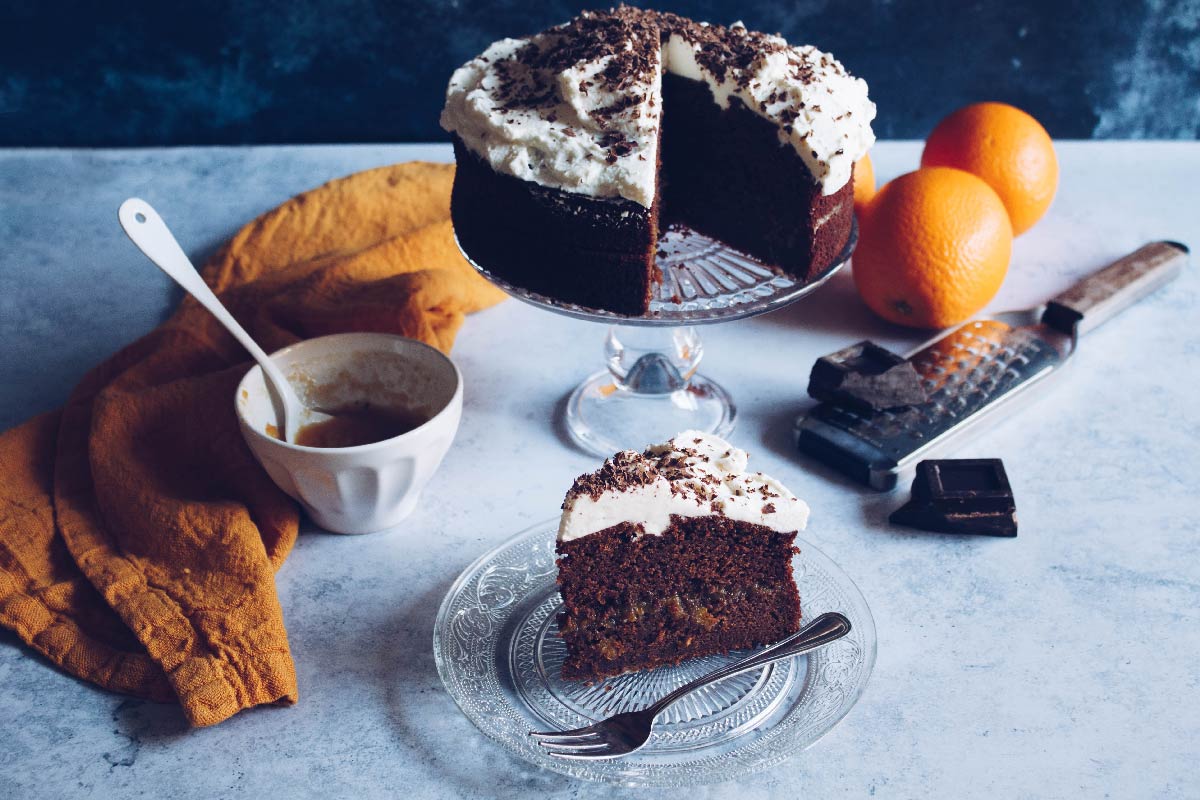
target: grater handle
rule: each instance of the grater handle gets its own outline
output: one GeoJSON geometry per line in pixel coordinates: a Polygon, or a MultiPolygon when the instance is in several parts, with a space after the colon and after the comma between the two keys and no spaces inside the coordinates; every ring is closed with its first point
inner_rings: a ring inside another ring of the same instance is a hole
{"type": "Polygon", "coordinates": [[[1147,244],[1084,279],[1056,297],[1048,303],[1042,318],[1043,322],[1063,332],[1080,336],[1090,331],[1177,277],[1187,260],[1189,249],[1178,242],[1160,241],[1147,244]]]}

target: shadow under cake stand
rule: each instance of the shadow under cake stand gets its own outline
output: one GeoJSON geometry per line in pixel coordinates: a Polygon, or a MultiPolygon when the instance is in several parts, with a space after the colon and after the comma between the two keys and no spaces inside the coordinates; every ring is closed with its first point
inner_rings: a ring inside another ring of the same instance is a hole
{"type": "Polygon", "coordinates": [[[857,221],[845,245],[829,267],[807,282],[686,227],[673,225],[659,237],[657,263],[664,275],[647,312],[635,317],[577,305],[516,287],[478,263],[458,244],[464,256],[481,275],[513,297],[545,310],[578,319],[610,325],[603,348],[607,368],[589,376],[572,391],[565,408],[565,424],[575,441],[586,450],[600,456],[665,440],[684,430],[698,430],[724,437],[735,427],[736,404],[727,389],[696,371],[704,350],[696,326],[734,321],[780,309],[815,291],[848,262],[857,240],[857,221]]]}

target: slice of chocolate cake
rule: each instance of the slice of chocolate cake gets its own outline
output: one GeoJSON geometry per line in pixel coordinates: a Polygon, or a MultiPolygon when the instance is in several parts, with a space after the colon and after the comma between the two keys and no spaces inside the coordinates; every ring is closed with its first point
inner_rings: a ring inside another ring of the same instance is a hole
{"type": "Polygon", "coordinates": [[[875,141],[869,124],[876,114],[864,82],[851,76],[832,56],[808,46],[793,46],[778,36],[698,22],[673,14],[622,7],[610,11],[584,12],[569,22],[523,39],[502,39],[457,70],[451,78],[440,123],[453,135],[457,164],[451,215],[464,252],[509,284],[582,305],[631,315],[644,314],[662,277],[655,263],[656,242],[668,222],[680,223],[808,281],[830,266],[849,238],[853,216],[853,165],[875,141]]]}
{"type": "Polygon", "coordinates": [[[558,583],[564,606],[557,620],[568,654],[561,671],[565,679],[588,680],[680,662],[684,659],[771,643],[799,630],[800,599],[792,571],[795,536],[806,524],[809,507],[778,482],[760,473],[746,473],[747,454],[714,436],[689,430],[642,453],[627,450],[611,457],[599,471],[578,478],[565,498],[558,536],[558,583]]]}

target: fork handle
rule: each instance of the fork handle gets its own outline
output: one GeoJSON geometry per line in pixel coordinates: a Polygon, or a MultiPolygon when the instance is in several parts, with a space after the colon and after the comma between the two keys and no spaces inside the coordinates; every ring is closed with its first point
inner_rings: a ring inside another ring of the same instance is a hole
{"type": "Polygon", "coordinates": [[[851,629],[851,623],[843,614],[830,612],[821,615],[803,629],[774,645],[692,681],[669,693],[646,710],[656,715],[684,696],[702,687],[740,673],[821,647],[847,635],[851,629]]]}

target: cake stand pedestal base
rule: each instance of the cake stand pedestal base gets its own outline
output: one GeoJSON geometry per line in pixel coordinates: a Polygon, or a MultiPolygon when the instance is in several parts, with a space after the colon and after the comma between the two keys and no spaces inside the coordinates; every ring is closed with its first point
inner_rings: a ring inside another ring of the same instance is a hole
{"type": "Polygon", "coordinates": [[[590,376],[571,393],[565,410],[565,423],[574,440],[587,451],[606,457],[619,450],[640,450],[649,444],[664,441],[687,429],[724,436],[734,428],[736,411],[731,395],[720,385],[695,373],[704,349],[695,328],[670,328],[611,326],[605,341],[607,369],[590,376]]]}

